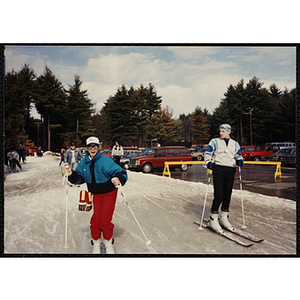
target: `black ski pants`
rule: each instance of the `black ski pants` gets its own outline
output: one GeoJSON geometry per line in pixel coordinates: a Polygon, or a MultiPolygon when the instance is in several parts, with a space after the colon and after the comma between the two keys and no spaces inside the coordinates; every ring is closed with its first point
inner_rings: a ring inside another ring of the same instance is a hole
{"type": "Polygon", "coordinates": [[[211,213],[218,213],[220,205],[221,205],[221,210],[224,211],[229,211],[229,208],[232,191],[234,180],[236,169],[233,167],[214,165],[213,168],[213,174],[214,194],[214,198],[211,209],[211,213]]]}

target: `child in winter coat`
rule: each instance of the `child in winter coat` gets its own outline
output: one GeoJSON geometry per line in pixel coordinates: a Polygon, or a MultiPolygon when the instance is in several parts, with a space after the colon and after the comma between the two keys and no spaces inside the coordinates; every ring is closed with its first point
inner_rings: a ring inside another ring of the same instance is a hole
{"type": "Polygon", "coordinates": [[[113,244],[113,233],[114,225],[111,221],[113,216],[117,195],[117,186],[126,184],[127,178],[127,172],[108,157],[102,156],[100,150],[98,137],[89,137],[86,142],[86,146],[87,152],[84,159],[79,164],[74,172],[69,166],[64,170],[69,176],[68,178],[71,183],[76,184],[87,183],[88,191],[92,193],[93,201],[93,207],[94,211],[91,219],[90,226],[92,239],[93,253],[100,253],[101,234],[103,234],[104,244],[106,249],[106,253],[110,254],[114,254],[115,252],[113,244]]]}

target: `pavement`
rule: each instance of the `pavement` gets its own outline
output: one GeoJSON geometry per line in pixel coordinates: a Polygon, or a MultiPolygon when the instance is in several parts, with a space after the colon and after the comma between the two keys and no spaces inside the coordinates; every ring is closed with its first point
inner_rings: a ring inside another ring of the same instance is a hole
{"type": "MultiPolygon", "coordinates": [[[[247,164],[241,169],[242,187],[245,190],[265,195],[288,199],[296,201],[296,168],[290,167],[281,167],[282,176],[280,177],[274,178],[276,166],[260,165],[255,165],[247,164]]],[[[199,182],[207,183],[206,169],[201,165],[193,165],[185,172],[183,172],[178,169],[171,171],[171,177],[174,178],[189,181],[199,182]]],[[[234,189],[240,189],[239,173],[238,169],[235,176],[234,189]]],[[[153,173],[162,177],[163,170],[157,168],[153,173]]]]}

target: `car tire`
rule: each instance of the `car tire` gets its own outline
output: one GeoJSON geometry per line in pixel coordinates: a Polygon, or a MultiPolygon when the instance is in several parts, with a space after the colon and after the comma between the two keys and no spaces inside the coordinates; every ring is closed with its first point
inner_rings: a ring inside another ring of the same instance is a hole
{"type": "Polygon", "coordinates": [[[146,173],[150,173],[152,170],[152,165],[149,163],[145,163],[142,168],[143,172],[146,173]]]}
{"type": "Polygon", "coordinates": [[[126,170],[130,169],[129,168],[129,164],[127,162],[123,164],[123,168],[126,170]]]}
{"type": "Polygon", "coordinates": [[[180,168],[182,172],[183,170],[183,172],[187,171],[188,167],[188,165],[186,164],[181,164],[180,168]]]}
{"type": "Polygon", "coordinates": [[[202,155],[198,155],[196,159],[198,160],[196,161],[201,161],[203,159],[202,155]]]}
{"type": "Polygon", "coordinates": [[[260,161],[262,159],[258,156],[255,156],[254,159],[254,161],[260,161]]]}

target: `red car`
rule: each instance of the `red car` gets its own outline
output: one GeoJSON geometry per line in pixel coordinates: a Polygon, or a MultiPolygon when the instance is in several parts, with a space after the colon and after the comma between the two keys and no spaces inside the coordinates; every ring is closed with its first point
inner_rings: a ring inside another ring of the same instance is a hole
{"type": "MultiPolygon", "coordinates": [[[[147,150],[143,155],[134,157],[130,159],[129,164],[129,168],[136,169],[140,169],[144,172],[147,173],[151,172],[154,168],[163,168],[166,161],[169,162],[175,162],[192,161],[192,157],[189,151],[186,147],[174,146],[169,146],[167,147],[152,147],[147,150]]],[[[188,168],[188,164],[180,164],[176,165],[172,165],[172,167],[179,167],[182,171],[186,171],[188,168]]]]}
{"type": "Polygon", "coordinates": [[[244,159],[250,159],[251,157],[251,152],[255,150],[255,146],[242,146],[240,147],[241,151],[241,154],[244,159]]]}
{"type": "Polygon", "coordinates": [[[260,161],[262,158],[264,156],[276,153],[280,148],[278,147],[280,146],[264,145],[262,146],[256,146],[255,149],[251,150],[249,148],[245,151],[244,152],[244,156],[241,148],[241,153],[244,158],[256,161],[260,161]]]}

